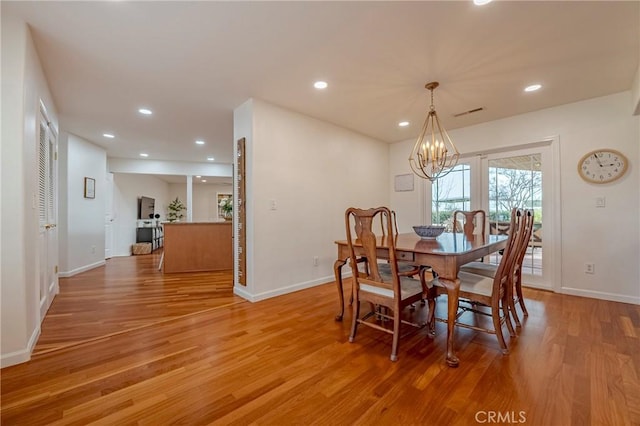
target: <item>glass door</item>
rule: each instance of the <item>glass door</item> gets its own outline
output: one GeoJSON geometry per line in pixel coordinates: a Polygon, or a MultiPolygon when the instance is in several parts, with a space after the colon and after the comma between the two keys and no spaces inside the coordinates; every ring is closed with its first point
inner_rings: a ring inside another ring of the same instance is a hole
{"type": "MultiPolygon", "coordinates": [[[[523,276],[525,285],[538,288],[553,289],[552,283],[559,280],[555,265],[559,263],[560,252],[556,241],[552,244],[560,203],[557,197],[557,180],[554,162],[557,157],[552,147],[552,141],[536,143],[532,148],[493,153],[464,158],[451,172],[428,186],[427,199],[431,199],[431,223],[445,225],[449,233],[452,229],[452,213],[456,210],[472,210],[483,209],[487,214],[487,233],[498,234],[507,234],[509,226],[511,210],[515,207],[534,210],[534,230],[523,263],[523,276]]],[[[500,253],[496,253],[483,260],[497,265],[501,258],[500,253]]]]}
{"type": "MultiPolygon", "coordinates": [[[[541,239],[535,237],[542,226],[542,184],[541,157],[539,153],[518,156],[492,159],[488,161],[489,185],[488,184],[489,206],[488,212],[489,220],[489,229],[492,234],[502,234],[507,232],[510,222],[512,208],[532,209],[534,213],[534,235],[529,244],[529,248],[523,262],[523,273],[542,275],[542,250],[541,239]],[[538,240],[535,245],[533,240],[538,240]],[[539,247],[537,253],[535,247],[539,247]]],[[[492,256],[491,263],[497,263],[500,255],[492,256]]]]}
{"type": "MultiPolygon", "coordinates": [[[[546,178],[550,165],[550,149],[547,145],[532,149],[492,154],[485,157],[482,162],[482,169],[484,185],[483,208],[487,213],[489,223],[488,227],[490,234],[507,234],[513,208],[531,209],[534,214],[534,228],[522,265],[524,282],[536,287],[551,288],[550,260],[545,243],[553,228],[553,217],[550,200],[551,189],[550,180],[546,178]]],[[[501,257],[500,253],[494,253],[488,259],[489,263],[499,264],[501,257]]]]}

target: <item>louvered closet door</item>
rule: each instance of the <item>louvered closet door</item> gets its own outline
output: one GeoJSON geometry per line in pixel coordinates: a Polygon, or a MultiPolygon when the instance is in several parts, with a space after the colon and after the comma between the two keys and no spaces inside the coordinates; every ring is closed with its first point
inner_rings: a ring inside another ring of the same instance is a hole
{"type": "Polygon", "coordinates": [[[38,153],[38,207],[39,229],[38,262],[39,268],[39,295],[41,320],[43,319],[55,295],[58,291],[58,270],[57,261],[58,257],[57,246],[58,239],[57,232],[57,148],[56,135],[47,118],[45,110],[41,108],[40,114],[37,149],[38,153]]]}

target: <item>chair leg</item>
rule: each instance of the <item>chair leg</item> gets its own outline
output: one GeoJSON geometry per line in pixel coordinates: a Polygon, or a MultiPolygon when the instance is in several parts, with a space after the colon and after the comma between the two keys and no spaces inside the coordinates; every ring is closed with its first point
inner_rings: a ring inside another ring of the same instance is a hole
{"type": "Polygon", "coordinates": [[[395,362],[398,358],[397,356],[397,352],[399,344],[400,331],[401,321],[400,314],[400,310],[396,307],[394,311],[393,337],[392,350],[390,360],[395,362]]]}
{"type": "Polygon", "coordinates": [[[352,317],[352,322],[351,333],[349,337],[349,342],[354,342],[357,330],[358,321],[359,317],[360,305],[360,301],[356,300],[352,317]]]}
{"type": "Polygon", "coordinates": [[[516,301],[515,297],[510,297],[508,302],[509,311],[515,323],[516,327],[521,327],[521,325],[517,312],[515,303],[516,301]]]}
{"type": "Polygon", "coordinates": [[[524,302],[524,299],[522,291],[522,282],[521,277],[520,275],[517,279],[516,284],[516,292],[518,300],[524,316],[528,316],[529,315],[524,302]]]}
{"type": "Polygon", "coordinates": [[[518,314],[516,309],[517,295],[517,289],[518,283],[520,279],[520,273],[518,272],[513,279],[514,279],[513,284],[509,287],[511,295],[508,295],[509,299],[509,310],[514,320],[516,327],[521,327],[521,325],[518,314]]]}
{"type": "Polygon", "coordinates": [[[512,321],[516,323],[516,327],[522,327],[522,325],[520,322],[520,317],[518,317],[518,312],[516,309],[516,301],[515,297],[511,297],[509,300],[509,312],[514,320],[512,321]]]}
{"type": "MultiPolygon", "coordinates": [[[[505,297],[501,304],[502,309],[505,320],[510,336],[511,338],[516,337],[516,333],[511,320],[511,306],[513,303],[513,299],[511,296],[505,295],[505,297]]],[[[517,323],[517,318],[516,321],[517,323]]]]}
{"type": "MultiPolygon", "coordinates": [[[[508,355],[509,351],[504,338],[502,331],[502,327],[500,313],[500,307],[494,304],[496,306],[492,306],[492,316],[495,332],[500,346],[503,354],[508,355]]],[[[509,321],[509,319],[507,316],[506,320],[509,321]]]]}
{"type": "Polygon", "coordinates": [[[428,322],[427,320],[428,328],[428,334],[432,339],[435,335],[435,312],[436,300],[433,295],[429,295],[428,300],[427,298],[428,304],[428,322]]]}

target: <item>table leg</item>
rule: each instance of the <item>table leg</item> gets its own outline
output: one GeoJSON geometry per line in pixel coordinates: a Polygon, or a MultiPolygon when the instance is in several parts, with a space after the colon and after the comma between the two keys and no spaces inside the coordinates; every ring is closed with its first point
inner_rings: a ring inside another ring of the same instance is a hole
{"type": "Polygon", "coordinates": [[[343,285],[341,271],[342,267],[346,264],[346,260],[337,259],[334,264],[334,268],[335,280],[339,296],[340,309],[339,314],[335,316],[335,321],[342,321],[344,312],[344,304],[343,285]]]}
{"type": "Polygon", "coordinates": [[[452,280],[444,279],[441,276],[439,279],[440,283],[444,286],[447,292],[448,306],[447,337],[447,353],[446,362],[451,367],[458,367],[459,361],[455,353],[454,345],[455,341],[454,335],[455,329],[455,325],[458,309],[459,295],[460,283],[459,279],[452,280]]]}

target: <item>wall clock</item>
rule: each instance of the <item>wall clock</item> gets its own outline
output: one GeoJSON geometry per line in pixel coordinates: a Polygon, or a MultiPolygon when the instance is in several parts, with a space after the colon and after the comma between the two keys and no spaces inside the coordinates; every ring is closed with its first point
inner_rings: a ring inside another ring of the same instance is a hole
{"type": "Polygon", "coordinates": [[[585,181],[598,184],[603,183],[608,183],[616,180],[624,175],[628,167],[628,160],[621,152],[611,149],[599,149],[585,154],[578,163],[578,173],[585,181]]]}

